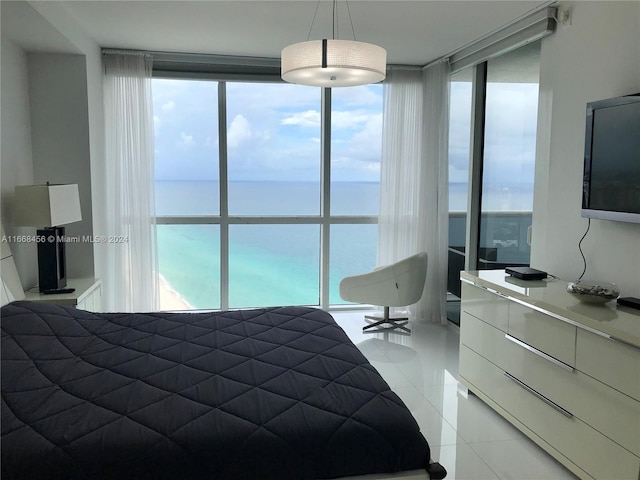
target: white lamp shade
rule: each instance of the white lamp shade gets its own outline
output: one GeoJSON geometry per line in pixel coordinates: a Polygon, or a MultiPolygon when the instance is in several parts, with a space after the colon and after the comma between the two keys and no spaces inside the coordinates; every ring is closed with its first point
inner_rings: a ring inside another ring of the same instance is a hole
{"type": "Polygon", "coordinates": [[[281,51],[281,73],[282,79],[288,82],[311,86],[328,87],[338,87],[370,84],[382,81],[386,75],[386,50],[376,45],[362,42],[343,40],[317,40],[297,43],[286,47],[281,51]],[[326,66],[323,66],[323,42],[326,42],[326,66]]]}
{"type": "Polygon", "coordinates": [[[49,184],[42,185],[16,186],[15,191],[15,221],[17,226],[26,226],[47,227],[64,225],[82,220],[79,198],[78,184],[57,185],[49,184]]]}

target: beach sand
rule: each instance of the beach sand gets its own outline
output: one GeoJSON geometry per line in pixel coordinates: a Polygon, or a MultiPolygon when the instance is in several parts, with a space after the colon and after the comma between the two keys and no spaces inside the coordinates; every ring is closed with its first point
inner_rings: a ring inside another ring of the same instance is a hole
{"type": "Polygon", "coordinates": [[[159,278],[160,302],[160,310],[166,311],[169,310],[191,310],[194,308],[180,296],[163,277],[161,274],[159,278]]]}

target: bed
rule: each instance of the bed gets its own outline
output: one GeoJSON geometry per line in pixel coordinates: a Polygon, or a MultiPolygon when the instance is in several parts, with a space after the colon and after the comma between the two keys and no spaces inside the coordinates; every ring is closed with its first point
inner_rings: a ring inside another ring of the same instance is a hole
{"type": "Polygon", "coordinates": [[[315,479],[422,470],[425,478],[441,478],[447,473],[437,464],[430,463],[430,448],[410,412],[328,313],[315,308],[291,307],[200,313],[101,314],[43,303],[16,301],[2,307],[2,372],[2,478],[109,479],[315,479]]]}

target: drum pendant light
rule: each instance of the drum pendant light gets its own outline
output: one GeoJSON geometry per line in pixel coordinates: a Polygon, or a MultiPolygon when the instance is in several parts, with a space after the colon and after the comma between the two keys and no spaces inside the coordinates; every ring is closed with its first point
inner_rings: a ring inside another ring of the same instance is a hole
{"type": "MultiPolygon", "coordinates": [[[[281,56],[281,76],[284,81],[304,85],[323,87],[337,87],[363,85],[382,81],[386,75],[386,49],[373,44],[356,41],[354,32],[354,40],[326,39],[301,42],[290,45],[282,49],[281,56]]],[[[334,38],[337,25],[336,0],[334,0],[333,8],[334,12],[333,24],[334,28],[334,38]]],[[[350,11],[349,20],[351,21],[350,11]]]]}

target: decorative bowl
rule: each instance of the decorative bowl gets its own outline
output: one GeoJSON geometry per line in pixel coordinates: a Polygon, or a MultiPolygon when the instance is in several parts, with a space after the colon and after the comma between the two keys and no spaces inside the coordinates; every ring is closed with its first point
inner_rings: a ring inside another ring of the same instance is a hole
{"type": "Polygon", "coordinates": [[[598,304],[602,304],[618,298],[620,294],[620,290],[615,284],[604,282],[600,282],[589,280],[579,280],[574,282],[570,282],[565,290],[580,301],[585,303],[598,304]]]}

